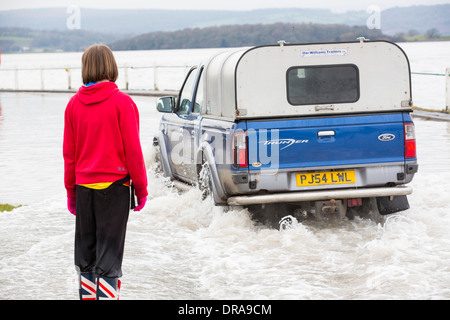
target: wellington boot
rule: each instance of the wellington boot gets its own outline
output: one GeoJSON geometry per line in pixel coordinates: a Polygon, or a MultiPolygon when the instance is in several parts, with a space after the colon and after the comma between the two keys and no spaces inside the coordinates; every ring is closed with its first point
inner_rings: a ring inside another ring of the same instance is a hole
{"type": "Polygon", "coordinates": [[[96,300],[96,277],[94,273],[83,272],[79,274],[79,294],[80,300],[96,300]]]}
{"type": "Polygon", "coordinates": [[[121,284],[121,282],[119,278],[112,278],[101,276],[100,275],[97,279],[97,300],[119,300],[119,295],[121,284]]]}

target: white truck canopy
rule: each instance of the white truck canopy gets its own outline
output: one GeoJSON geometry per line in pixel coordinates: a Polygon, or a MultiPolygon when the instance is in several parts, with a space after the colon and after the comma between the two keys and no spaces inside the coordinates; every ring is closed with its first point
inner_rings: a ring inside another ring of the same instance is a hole
{"type": "Polygon", "coordinates": [[[232,119],[287,117],[294,116],[406,110],[411,109],[411,90],[409,61],[401,48],[392,43],[384,41],[360,41],[356,42],[315,44],[286,44],[282,42],[278,45],[231,49],[217,54],[206,63],[204,71],[205,82],[204,93],[206,103],[202,114],[206,117],[216,117],[232,119]]]}

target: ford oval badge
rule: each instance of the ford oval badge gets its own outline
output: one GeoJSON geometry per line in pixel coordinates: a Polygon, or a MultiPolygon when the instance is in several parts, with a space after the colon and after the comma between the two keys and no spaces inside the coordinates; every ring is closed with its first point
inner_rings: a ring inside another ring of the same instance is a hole
{"type": "Polygon", "coordinates": [[[383,142],[391,141],[395,139],[395,135],[394,134],[386,133],[384,134],[382,134],[378,136],[378,140],[382,141],[383,142]]]}

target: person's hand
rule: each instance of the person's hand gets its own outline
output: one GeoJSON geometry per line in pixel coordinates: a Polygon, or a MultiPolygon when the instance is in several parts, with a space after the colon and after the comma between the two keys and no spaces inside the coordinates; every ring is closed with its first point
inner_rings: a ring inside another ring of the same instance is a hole
{"type": "Polygon", "coordinates": [[[76,210],[76,199],[75,197],[73,198],[67,198],[67,205],[68,209],[71,214],[76,215],[75,208],[76,210]]]}
{"type": "Polygon", "coordinates": [[[138,198],[137,200],[138,204],[134,209],[134,211],[139,211],[145,206],[147,199],[147,197],[143,197],[145,198],[138,198]]]}

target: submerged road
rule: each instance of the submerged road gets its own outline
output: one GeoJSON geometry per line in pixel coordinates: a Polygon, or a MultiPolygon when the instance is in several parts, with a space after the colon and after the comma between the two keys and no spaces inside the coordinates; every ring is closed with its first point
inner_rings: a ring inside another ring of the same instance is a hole
{"type": "MultiPolygon", "coordinates": [[[[153,134],[158,128],[159,114],[155,111],[156,97],[133,96],[141,115],[141,137],[148,169],[150,199],[142,212],[130,214],[124,260],[121,299],[450,299],[450,205],[447,198],[450,184],[450,122],[415,117],[419,171],[410,186],[415,190],[409,198],[411,209],[392,215],[382,224],[366,219],[327,221],[306,220],[283,232],[256,223],[246,209],[214,207],[210,201],[201,201],[199,192],[194,188],[182,193],[165,185],[167,181],[154,172],[153,134]]],[[[62,138],[64,109],[71,94],[3,93],[0,98],[0,203],[22,204],[20,208],[0,214],[0,243],[7,244],[0,247],[0,299],[77,299],[76,273],[73,263],[74,217],[67,212],[63,182],[62,138]]]]}

